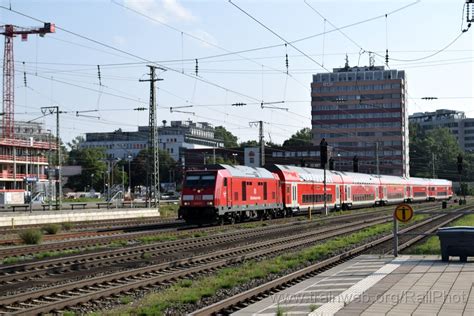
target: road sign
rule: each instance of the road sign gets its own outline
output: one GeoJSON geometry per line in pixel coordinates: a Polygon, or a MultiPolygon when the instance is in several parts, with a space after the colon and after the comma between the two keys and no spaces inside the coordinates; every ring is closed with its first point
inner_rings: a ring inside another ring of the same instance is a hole
{"type": "Polygon", "coordinates": [[[413,208],[410,205],[406,204],[399,204],[396,208],[394,212],[394,216],[398,221],[403,222],[407,222],[413,218],[414,212],[413,208]]]}

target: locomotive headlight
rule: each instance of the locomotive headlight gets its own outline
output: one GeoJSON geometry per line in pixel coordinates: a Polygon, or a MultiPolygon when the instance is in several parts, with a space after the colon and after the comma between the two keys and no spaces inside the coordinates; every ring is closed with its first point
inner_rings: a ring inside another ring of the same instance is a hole
{"type": "Polygon", "coordinates": [[[212,201],[209,201],[208,200],[207,205],[212,206],[213,204],[213,202],[212,201]]]}
{"type": "Polygon", "coordinates": [[[190,205],[190,202],[184,202],[185,207],[186,206],[190,205]]]}

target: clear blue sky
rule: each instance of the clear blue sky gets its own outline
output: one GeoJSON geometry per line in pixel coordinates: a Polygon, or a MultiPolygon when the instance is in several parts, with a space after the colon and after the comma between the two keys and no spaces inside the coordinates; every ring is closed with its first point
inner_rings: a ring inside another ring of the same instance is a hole
{"type": "MultiPolygon", "coordinates": [[[[173,69],[159,74],[164,80],[159,83],[158,98],[158,120],[179,120],[208,121],[215,125],[223,125],[239,137],[240,141],[257,138],[258,129],[249,127],[248,120],[266,120],[266,138],[279,143],[299,129],[310,126],[310,83],[314,73],[326,71],[320,65],[330,70],[343,66],[346,52],[351,66],[368,64],[369,56],[359,48],[384,54],[387,46],[392,59],[411,60],[429,55],[444,47],[460,34],[464,1],[324,1],[308,0],[309,4],[326,17],[326,23],[302,1],[290,0],[257,1],[239,0],[232,1],[286,40],[290,41],[333,29],[330,23],[339,27],[382,15],[411,3],[416,3],[394,14],[343,30],[357,45],[336,31],[293,44],[302,52],[289,46],[285,49],[284,42],[226,1],[132,0],[100,1],[78,1],[0,0],[2,5],[43,21],[50,21],[62,28],[87,37],[173,69]],[[268,45],[280,45],[274,48],[215,58],[203,58],[268,45]],[[276,109],[260,109],[260,100],[267,102],[286,101],[273,106],[289,108],[289,112],[276,109]],[[192,105],[197,106],[177,109],[194,113],[170,112],[169,107],[192,105]],[[199,81],[194,78],[195,58],[199,59],[199,81]],[[119,5],[125,6],[149,15],[150,20],[119,5]],[[289,76],[286,75],[285,53],[289,54],[289,76]],[[229,106],[237,102],[249,103],[242,107],[229,106]],[[227,89],[218,88],[203,81],[211,82],[227,89]],[[158,24],[156,20],[164,22],[169,26],[158,24]],[[191,35],[204,40],[195,40],[191,35]]],[[[41,116],[40,106],[58,105],[67,113],[62,115],[61,132],[65,142],[86,132],[122,130],[136,130],[136,125],[147,125],[147,113],[131,110],[148,104],[149,86],[137,80],[146,78],[147,69],[144,61],[75,36],[62,30],[44,37],[30,36],[27,42],[15,39],[16,81],[16,119],[28,120],[41,116]],[[74,116],[77,110],[100,110],[83,114],[101,118],[74,116]],[[97,65],[101,65],[102,87],[98,84],[97,65]],[[27,72],[27,89],[23,83],[23,71],[27,72]]],[[[448,49],[430,58],[412,62],[391,60],[388,65],[393,69],[405,69],[408,75],[409,113],[445,108],[466,111],[468,116],[474,116],[473,99],[473,26],[448,49]],[[433,101],[420,100],[426,96],[439,97],[433,101]]],[[[0,8],[0,23],[24,26],[41,26],[40,22],[0,8]]],[[[39,119],[54,129],[52,118],[39,119]]],[[[382,64],[383,60],[377,56],[376,65],[382,64]]]]}

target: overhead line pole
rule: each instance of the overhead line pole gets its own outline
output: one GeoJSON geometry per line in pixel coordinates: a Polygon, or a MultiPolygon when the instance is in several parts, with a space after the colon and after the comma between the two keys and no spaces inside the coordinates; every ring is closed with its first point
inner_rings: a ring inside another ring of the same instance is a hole
{"type": "Polygon", "coordinates": [[[154,205],[158,208],[159,194],[159,162],[158,139],[158,132],[156,112],[155,83],[164,79],[156,78],[155,79],[156,69],[165,70],[166,69],[152,65],[147,65],[150,69],[150,79],[139,79],[139,82],[150,82],[150,91],[149,114],[149,125],[148,123],[149,130],[148,141],[147,164],[147,206],[151,208],[151,198],[154,197],[154,205]]]}
{"type": "Polygon", "coordinates": [[[262,121],[253,121],[248,123],[250,127],[257,126],[258,124],[259,130],[259,138],[260,156],[260,165],[262,168],[265,164],[265,151],[264,134],[264,130],[263,126],[264,122],[262,121]]]}
{"type": "Polygon", "coordinates": [[[59,210],[61,209],[62,197],[62,172],[61,163],[62,157],[61,153],[60,128],[60,121],[59,116],[62,112],[60,111],[58,106],[50,106],[46,107],[41,107],[41,111],[43,115],[52,114],[56,114],[56,134],[57,140],[56,138],[57,153],[56,153],[58,173],[58,187],[56,191],[56,209],[59,210]]]}

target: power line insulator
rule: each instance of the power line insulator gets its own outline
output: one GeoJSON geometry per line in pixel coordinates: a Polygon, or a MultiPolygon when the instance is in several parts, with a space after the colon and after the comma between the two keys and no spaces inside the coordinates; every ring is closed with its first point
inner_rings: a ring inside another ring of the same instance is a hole
{"type": "Polygon", "coordinates": [[[198,59],[195,59],[195,75],[198,76],[198,59]]]}

